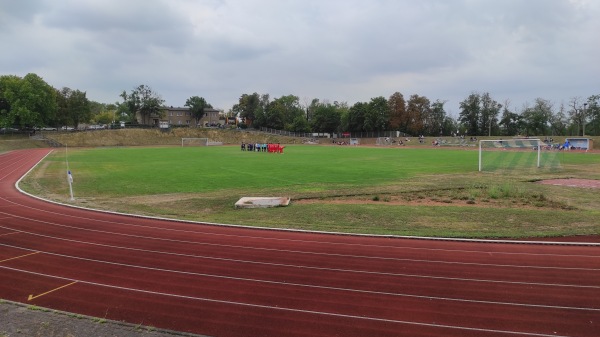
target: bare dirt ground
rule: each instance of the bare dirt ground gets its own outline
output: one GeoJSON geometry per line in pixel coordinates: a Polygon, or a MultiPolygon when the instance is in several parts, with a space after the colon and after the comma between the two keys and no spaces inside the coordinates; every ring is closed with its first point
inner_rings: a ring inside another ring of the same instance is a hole
{"type": "Polygon", "coordinates": [[[600,180],[582,179],[568,178],[570,179],[561,179],[543,180],[538,183],[558,186],[572,187],[585,188],[595,188],[600,189],[600,180]]]}

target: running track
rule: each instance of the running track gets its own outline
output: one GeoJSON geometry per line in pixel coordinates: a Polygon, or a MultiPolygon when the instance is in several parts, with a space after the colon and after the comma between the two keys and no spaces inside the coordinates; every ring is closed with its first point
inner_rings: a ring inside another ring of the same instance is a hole
{"type": "Polygon", "coordinates": [[[600,247],[596,245],[573,245],[521,244],[364,237],[274,231],[187,223],[122,216],[60,206],[32,198],[17,191],[14,183],[49,152],[45,148],[0,154],[0,298],[71,312],[156,327],[213,336],[574,336],[600,336],[600,247]]]}

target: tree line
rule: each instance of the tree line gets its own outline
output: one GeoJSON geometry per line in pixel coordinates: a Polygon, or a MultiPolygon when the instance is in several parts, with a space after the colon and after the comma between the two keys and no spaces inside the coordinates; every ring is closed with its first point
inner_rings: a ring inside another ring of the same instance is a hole
{"type": "Polygon", "coordinates": [[[368,102],[358,102],[351,106],[344,102],[322,102],[318,99],[302,102],[297,96],[289,95],[273,99],[267,94],[243,94],[229,112],[242,118],[246,125],[257,128],[265,127],[293,132],[324,132],[329,133],[387,131],[400,131],[411,135],[438,136],[466,135],[483,136],[552,135],[556,136],[581,135],[595,136],[600,135],[600,95],[594,95],[585,100],[578,98],[572,98],[567,105],[561,104],[557,107],[551,101],[540,98],[536,99],[533,105],[526,104],[519,110],[511,109],[509,100],[500,103],[492,98],[491,94],[474,92],[460,102],[460,110],[458,118],[450,117],[445,108],[445,102],[440,100],[432,101],[426,97],[414,94],[405,99],[402,93],[396,92],[386,99],[382,96],[373,98],[368,102]]]}
{"type": "MultiPolygon", "coordinates": [[[[401,92],[395,92],[390,97],[378,96],[367,102],[358,102],[350,106],[345,102],[303,99],[302,103],[297,95],[288,95],[272,99],[269,94],[242,94],[237,102],[226,114],[242,119],[241,127],[259,128],[263,127],[296,132],[342,133],[348,132],[397,131],[412,135],[437,136],[465,135],[478,136],[554,135],[600,135],[600,95],[593,95],[585,100],[578,97],[572,99],[566,104],[556,105],[548,100],[537,98],[532,105],[526,104],[518,110],[511,108],[509,100],[499,103],[488,93],[473,92],[460,103],[460,112],[457,118],[448,115],[444,101],[438,100],[432,101],[427,97],[414,94],[406,98],[401,92]]],[[[81,123],[109,124],[120,121],[137,123],[136,116],[140,116],[144,125],[153,116],[164,116],[164,99],[147,85],[139,85],[128,92],[124,90],[119,95],[122,101],[108,104],[90,101],[84,91],[67,88],[57,89],[48,84],[38,75],[29,73],[22,78],[14,75],[0,75],[0,127],[12,127],[24,129],[48,126],[56,127],[67,126],[77,127],[81,123]]],[[[206,108],[213,108],[204,97],[192,96],[185,102],[197,124],[204,115],[206,108]]]]}

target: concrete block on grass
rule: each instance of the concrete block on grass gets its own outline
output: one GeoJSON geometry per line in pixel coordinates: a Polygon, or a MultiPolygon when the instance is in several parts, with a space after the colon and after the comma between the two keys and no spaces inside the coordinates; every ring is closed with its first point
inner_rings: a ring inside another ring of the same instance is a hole
{"type": "Polygon", "coordinates": [[[288,206],[291,198],[283,197],[243,197],[235,203],[235,208],[264,208],[273,207],[288,206]]]}

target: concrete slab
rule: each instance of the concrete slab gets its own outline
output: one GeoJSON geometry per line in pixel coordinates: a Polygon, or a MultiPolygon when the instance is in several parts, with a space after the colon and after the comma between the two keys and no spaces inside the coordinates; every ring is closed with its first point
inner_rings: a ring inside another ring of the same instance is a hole
{"type": "Polygon", "coordinates": [[[235,208],[264,208],[273,207],[288,206],[291,198],[283,197],[243,197],[235,203],[235,208]]]}

